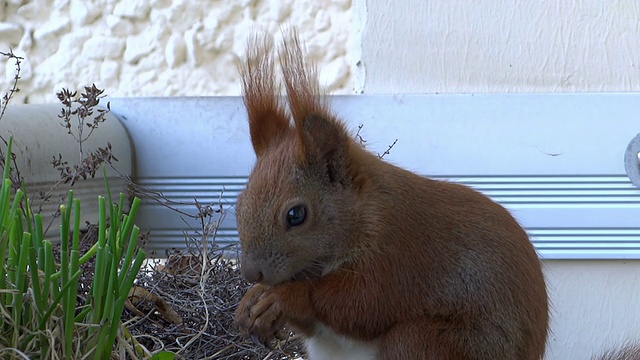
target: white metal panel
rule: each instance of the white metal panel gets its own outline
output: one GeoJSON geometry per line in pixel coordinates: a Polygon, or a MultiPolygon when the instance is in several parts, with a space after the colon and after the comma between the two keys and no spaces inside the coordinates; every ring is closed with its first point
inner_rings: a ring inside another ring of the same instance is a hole
{"type": "MultiPolygon", "coordinates": [[[[435,95],[341,96],[332,98],[335,110],[354,130],[363,123],[362,134],[371,150],[380,153],[397,138],[398,142],[385,159],[421,174],[467,184],[481,191],[508,208],[527,229],[542,257],[547,259],[640,258],[640,190],[633,186],[625,173],[624,154],[629,141],[640,131],[640,94],[497,94],[493,95],[435,95]]],[[[135,146],[137,181],[175,201],[189,201],[196,197],[202,202],[222,201],[230,210],[218,234],[221,241],[237,241],[233,205],[255,160],[250,143],[242,99],[235,97],[212,98],[143,98],[111,99],[113,111],[128,130],[135,146]]],[[[146,203],[141,212],[140,226],[152,230],[152,246],[159,249],[179,247],[183,242],[185,223],[178,215],[157,205],[146,203]]]]}

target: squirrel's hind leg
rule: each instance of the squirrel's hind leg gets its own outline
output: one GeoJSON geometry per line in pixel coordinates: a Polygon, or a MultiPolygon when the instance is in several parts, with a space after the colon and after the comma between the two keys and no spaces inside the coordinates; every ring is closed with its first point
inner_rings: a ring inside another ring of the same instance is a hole
{"type": "Polygon", "coordinates": [[[379,349],[378,360],[422,359],[427,360],[473,360],[524,359],[514,345],[502,336],[483,336],[472,330],[465,330],[463,325],[450,322],[427,319],[412,322],[399,324],[390,329],[381,339],[379,349]]]}

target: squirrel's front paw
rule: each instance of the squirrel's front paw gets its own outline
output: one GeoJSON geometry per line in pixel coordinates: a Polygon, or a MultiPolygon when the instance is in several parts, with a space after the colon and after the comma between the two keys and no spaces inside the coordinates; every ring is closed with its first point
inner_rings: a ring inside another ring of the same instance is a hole
{"type": "Polygon", "coordinates": [[[277,295],[267,286],[258,284],[252,287],[242,299],[236,312],[235,320],[239,327],[242,335],[246,336],[250,336],[253,341],[268,347],[270,342],[277,337],[277,335],[284,325],[284,320],[282,310],[277,295]]]}

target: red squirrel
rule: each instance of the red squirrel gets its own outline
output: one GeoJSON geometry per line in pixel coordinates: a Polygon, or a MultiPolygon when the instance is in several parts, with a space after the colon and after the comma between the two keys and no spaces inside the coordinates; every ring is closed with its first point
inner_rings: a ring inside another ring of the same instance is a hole
{"type": "Polygon", "coordinates": [[[426,178],[390,164],[364,149],[348,132],[343,122],[332,113],[319,85],[315,68],[306,64],[297,35],[292,30],[277,49],[268,37],[250,39],[247,56],[240,69],[252,143],[257,159],[245,189],[238,197],[236,212],[242,251],[240,266],[243,276],[254,284],[238,306],[235,318],[241,333],[267,344],[285,324],[299,331],[305,338],[309,359],[487,359],[512,359],[535,360],[543,358],[549,327],[548,297],[540,261],[526,232],[505,208],[478,192],[460,184],[426,178]],[[282,99],[276,68],[279,63],[287,97],[282,99]]]}

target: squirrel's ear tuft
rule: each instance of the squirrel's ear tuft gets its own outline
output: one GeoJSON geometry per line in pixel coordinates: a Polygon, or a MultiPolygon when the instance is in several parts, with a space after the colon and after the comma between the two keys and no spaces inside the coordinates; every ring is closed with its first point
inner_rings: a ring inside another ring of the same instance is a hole
{"type": "Polygon", "coordinates": [[[302,124],[307,117],[312,114],[317,114],[323,116],[330,116],[329,108],[325,97],[318,80],[315,64],[306,61],[298,35],[295,29],[283,34],[283,40],[282,45],[279,50],[279,56],[282,73],[287,93],[290,112],[297,128],[300,132],[303,128],[302,124]]]}
{"type": "Polygon", "coordinates": [[[313,63],[308,63],[305,59],[297,32],[293,29],[283,35],[283,42],[279,52],[280,63],[287,94],[290,112],[293,118],[298,139],[298,159],[303,163],[314,167],[321,166],[312,170],[321,171],[328,176],[328,180],[343,182],[347,174],[347,166],[346,155],[349,136],[342,123],[335,118],[330,110],[324,93],[319,84],[316,68],[313,63]]]}
{"type": "Polygon", "coordinates": [[[317,173],[323,174],[331,182],[337,182],[345,184],[348,178],[348,168],[347,149],[349,138],[348,134],[343,125],[343,124],[332,118],[326,118],[320,115],[311,114],[306,117],[302,123],[302,130],[298,129],[299,138],[298,157],[301,162],[308,165],[317,173]]]}
{"type": "Polygon", "coordinates": [[[242,87],[243,97],[249,120],[251,139],[255,153],[259,158],[279,138],[290,131],[290,120],[280,98],[280,88],[275,75],[275,57],[272,39],[265,34],[260,38],[256,36],[250,38],[248,44],[246,58],[239,66],[240,73],[242,77],[242,87]]]}

